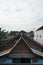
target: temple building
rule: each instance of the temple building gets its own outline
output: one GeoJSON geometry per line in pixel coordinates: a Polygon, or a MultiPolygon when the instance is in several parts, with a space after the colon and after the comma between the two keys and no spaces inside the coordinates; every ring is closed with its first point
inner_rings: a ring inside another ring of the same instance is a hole
{"type": "Polygon", "coordinates": [[[0,46],[0,63],[26,63],[35,64],[33,63],[38,64],[40,64],[38,63],[43,64],[43,54],[42,50],[43,46],[40,44],[38,44],[40,43],[35,41],[29,36],[28,36],[24,33],[20,32],[20,33],[7,41],[0,46]]]}

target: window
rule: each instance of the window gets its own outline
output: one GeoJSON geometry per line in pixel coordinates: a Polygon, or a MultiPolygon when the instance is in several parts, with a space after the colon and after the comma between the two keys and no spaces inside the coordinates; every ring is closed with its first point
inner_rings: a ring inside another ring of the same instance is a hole
{"type": "Polygon", "coordinates": [[[40,37],[41,39],[41,34],[40,37]]]}

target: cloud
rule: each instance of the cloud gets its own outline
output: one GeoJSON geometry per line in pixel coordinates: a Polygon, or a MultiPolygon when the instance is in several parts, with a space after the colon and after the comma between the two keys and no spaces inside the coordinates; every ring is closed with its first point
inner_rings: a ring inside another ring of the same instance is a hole
{"type": "Polygon", "coordinates": [[[6,29],[7,28],[8,29],[8,26],[10,30],[11,30],[12,27],[13,27],[13,30],[15,28],[15,29],[18,28],[18,31],[19,29],[26,29],[29,28],[29,26],[34,25],[32,23],[36,23],[36,20],[38,23],[39,19],[43,18],[43,0],[0,0],[0,24],[4,24],[6,29]],[[15,25],[17,26],[15,27],[15,25]],[[13,26],[14,26],[14,27],[13,26]]]}
{"type": "Polygon", "coordinates": [[[11,14],[15,14],[16,11],[19,11],[24,12],[22,11],[27,12],[31,14],[32,13],[36,15],[36,16],[41,15],[42,15],[43,11],[43,2],[42,4],[43,0],[0,0],[0,8],[1,6],[0,11],[2,11],[2,14],[6,12],[6,15],[8,11],[8,15],[9,14],[11,10],[11,14]]]}

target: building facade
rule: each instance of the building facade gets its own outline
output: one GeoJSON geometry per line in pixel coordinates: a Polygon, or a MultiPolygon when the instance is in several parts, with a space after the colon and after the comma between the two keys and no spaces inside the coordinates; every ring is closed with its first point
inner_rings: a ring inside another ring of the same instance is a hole
{"type": "Polygon", "coordinates": [[[42,45],[43,45],[43,26],[41,26],[41,27],[37,29],[34,33],[34,40],[38,42],[42,45]]]}

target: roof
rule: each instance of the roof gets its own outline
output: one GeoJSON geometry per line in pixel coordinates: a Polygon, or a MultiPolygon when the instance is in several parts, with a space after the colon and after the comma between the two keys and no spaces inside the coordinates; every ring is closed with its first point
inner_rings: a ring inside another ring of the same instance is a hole
{"type": "Polygon", "coordinates": [[[33,43],[35,45],[39,48],[42,48],[43,46],[42,46],[37,42],[32,39],[26,35],[22,34],[18,34],[18,35],[9,40],[4,43],[2,43],[4,44],[0,46],[0,56],[2,56],[9,53],[14,49],[12,48],[16,48],[15,47],[22,38],[26,44],[30,49],[32,52],[33,53],[35,54],[43,57],[43,52],[37,50],[33,48],[28,44],[30,43],[31,45],[33,43]],[[29,43],[27,42],[28,39],[29,43]],[[39,53],[40,53],[40,54],[39,55],[39,53]]]}
{"type": "Polygon", "coordinates": [[[36,30],[36,31],[43,30],[43,26],[41,26],[41,27],[36,30]]]}
{"type": "Polygon", "coordinates": [[[23,37],[24,37],[32,43],[36,45],[41,48],[43,48],[43,46],[41,44],[30,37],[26,36],[28,35],[23,35],[23,37]]]}
{"type": "Polygon", "coordinates": [[[10,48],[12,48],[12,46],[16,43],[16,39],[17,41],[20,36],[19,34],[16,36],[15,36],[9,40],[5,41],[7,42],[2,43],[2,45],[0,47],[0,52],[6,50],[10,48]]]}

